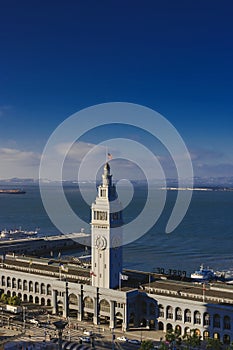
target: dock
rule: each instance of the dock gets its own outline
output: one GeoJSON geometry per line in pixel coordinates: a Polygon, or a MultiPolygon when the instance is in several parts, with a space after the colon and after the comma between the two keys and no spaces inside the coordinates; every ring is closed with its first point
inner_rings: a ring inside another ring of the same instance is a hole
{"type": "Polygon", "coordinates": [[[91,245],[91,235],[83,232],[73,233],[56,235],[52,236],[30,237],[25,239],[11,240],[6,240],[0,241],[0,254],[14,253],[21,254],[43,255],[47,253],[54,252],[58,252],[70,250],[75,249],[80,249],[80,251],[91,245]]]}

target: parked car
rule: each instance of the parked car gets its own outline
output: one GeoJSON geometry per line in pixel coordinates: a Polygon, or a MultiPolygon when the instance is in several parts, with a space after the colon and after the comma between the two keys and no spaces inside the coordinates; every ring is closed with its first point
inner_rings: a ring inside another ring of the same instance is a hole
{"type": "Polygon", "coordinates": [[[87,336],[90,336],[94,333],[92,331],[84,330],[83,334],[87,336]]]}
{"type": "Polygon", "coordinates": [[[79,338],[82,342],[89,343],[91,342],[89,341],[91,341],[89,336],[82,336],[79,338]]]}
{"type": "Polygon", "coordinates": [[[124,336],[120,336],[122,337],[117,337],[117,340],[124,342],[127,342],[128,340],[129,339],[124,336]]]}
{"type": "Polygon", "coordinates": [[[39,321],[34,318],[28,320],[29,322],[38,326],[39,325],[39,321]]]}
{"type": "Polygon", "coordinates": [[[135,339],[128,339],[128,342],[134,344],[140,344],[141,342],[139,340],[135,339]]]}

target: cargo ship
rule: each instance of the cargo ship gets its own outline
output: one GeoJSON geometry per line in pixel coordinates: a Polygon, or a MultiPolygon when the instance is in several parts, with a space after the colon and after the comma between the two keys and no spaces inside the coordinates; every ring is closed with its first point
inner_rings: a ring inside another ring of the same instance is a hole
{"type": "Polygon", "coordinates": [[[19,189],[0,189],[0,194],[25,194],[26,192],[26,191],[19,189]]]}

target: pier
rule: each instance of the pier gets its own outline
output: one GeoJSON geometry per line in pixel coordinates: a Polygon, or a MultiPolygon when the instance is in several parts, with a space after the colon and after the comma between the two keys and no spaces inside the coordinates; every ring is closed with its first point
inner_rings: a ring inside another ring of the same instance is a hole
{"type": "Polygon", "coordinates": [[[0,241],[0,254],[4,254],[9,253],[41,255],[47,254],[51,252],[58,252],[70,250],[75,249],[79,249],[80,251],[86,247],[90,247],[91,243],[91,235],[81,232],[80,233],[76,233],[62,234],[53,236],[35,237],[30,237],[26,239],[10,240],[0,241]]]}

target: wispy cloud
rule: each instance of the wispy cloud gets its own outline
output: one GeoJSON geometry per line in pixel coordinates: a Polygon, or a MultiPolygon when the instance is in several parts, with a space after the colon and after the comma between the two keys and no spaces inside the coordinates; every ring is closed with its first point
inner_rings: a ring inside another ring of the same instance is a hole
{"type": "MultiPolygon", "coordinates": [[[[100,177],[101,173],[101,169],[94,169],[94,164],[103,164],[106,159],[106,146],[102,144],[98,145],[82,142],[78,142],[73,144],[60,144],[55,146],[54,153],[50,155],[46,177],[52,180],[56,179],[58,170],[57,163],[58,156],[64,156],[64,164],[62,164],[63,179],[77,179],[80,165],[87,164],[84,168],[85,170],[82,174],[82,180],[88,180],[94,171],[100,177]],[[87,153],[89,155],[86,159],[87,153]]],[[[141,177],[148,176],[152,179],[161,178],[161,172],[157,171],[156,165],[152,167],[153,158],[147,159],[143,152],[134,156],[135,152],[134,148],[125,150],[125,152],[118,150],[117,145],[112,145],[108,150],[113,155],[112,166],[112,170],[115,179],[127,178],[129,179],[137,179],[141,177]],[[140,164],[143,164],[144,169],[140,169],[140,164]],[[139,162],[144,156],[143,162],[139,162]]],[[[0,148],[0,179],[15,177],[32,177],[36,179],[39,177],[39,169],[41,154],[37,152],[22,150],[17,147],[12,145],[12,147],[4,147],[0,148]]],[[[233,176],[233,162],[226,160],[224,153],[217,151],[205,149],[198,149],[190,151],[194,170],[194,176],[208,177],[233,176]]],[[[165,174],[166,178],[177,176],[175,165],[173,161],[169,155],[157,155],[157,160],[165,174]]],[[[186,155],[180,155],[181,159],[186,157],[186,155]]]]}
{"type": "Polygon", "coordinates": [[[218,150],[214,150],[202,148],[202,149],[191,150],[191,156],[193,164],[194,172],[194,176],[205,177],[227,177],[233,175],[233,162],[229,161],[224,153],[224,152],[218,150]]]}
{"type": "Polygon", "coordinates": [[[40,160],[40,154],[34,152],[24,151],[14,148],[0,148],[0,165],[1,163],[0,172],[0,178],[23,177],[38,177],[38,168],[40,160]]]}

